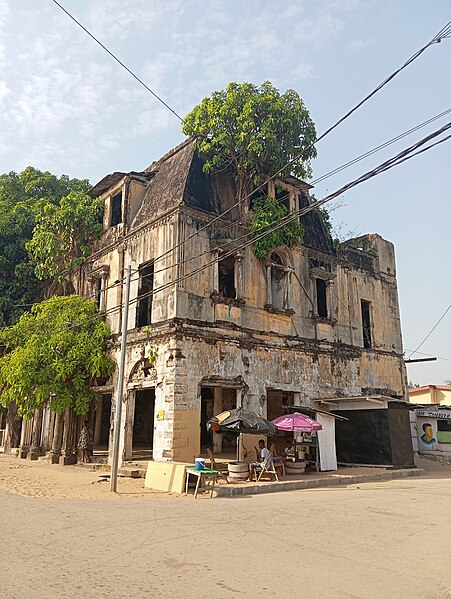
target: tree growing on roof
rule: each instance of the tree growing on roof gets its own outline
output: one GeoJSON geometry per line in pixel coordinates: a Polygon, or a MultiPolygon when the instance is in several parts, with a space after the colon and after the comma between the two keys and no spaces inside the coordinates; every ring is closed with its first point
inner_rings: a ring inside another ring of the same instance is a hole
{"type": "Polygon", "coordinates": [[[90,389],[96,378],[110,376],[115,370],[115,362],[105,354],[106,346],[111,330],[100,316],[94,302],[74,295],[53,297],[34,306],[31,311],[24,313],[15,325],[0,331],[0,344],[6,348],[0,360],[0,403],[6,407],[12,402],[17,403],[19,415],[30,418],[36,409],[43,408],[47,403],[52,411],[62,412],[71,406],[77,414],[86,414],[94,396],[90,389]]]}
{"type": "Polygon", "coordinates": [[[237,190],[237,197],[240,198],[252,189],[252,185],[261,183],[266,175],[271,175],[281,170],[280,177],[290,174],[303,178],[308,178],[312,175],[310,160],[316,156],[315,142],[316,132],[314,124],[302,100],[296,91],[289,89],[282,95],[268,80],[259,86],[249,83],[239,84],[235,82],[230,83],[225,90],[216,91],[204,99],[185,117],[182,127],[183,133],[195,139],[198,152],[205,159],[204,172],[210,172],[231,166],[236,178],[237,190]]]}

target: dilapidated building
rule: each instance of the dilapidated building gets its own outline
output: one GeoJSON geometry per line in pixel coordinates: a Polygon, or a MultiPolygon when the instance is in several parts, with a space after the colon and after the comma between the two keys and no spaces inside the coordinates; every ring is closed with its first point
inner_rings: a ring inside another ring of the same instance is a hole
{"type": "MultiPolygon", "coordinates": [[[[112,355],[118,362],[125,267],[133,267],[121,430],[122,460],[131,459],[135,448],[151,448],[155,460],[190,461],[213,441],[217,450],[221,449],[221,436],[211,439],[204,424],[214,413],[239,405],[256,411],[271,419],[281,414],[287,405],[329,408],[319,400],[379,394],[395,400],[407,400],[393,245],[376,234],[361,236],[335,248],[330,235],[316,209],[300,218],[305,231],[302,244],[294,248],[276,247],[264,261],[256,258],[249,243],[249,222],[252,211],[252,197],[236,207],[234,178],[227,170],[211,175],[205,173],[192,141],[185,141],[142,172],[116,172],[105,177],[90,192],[105,199],[104,230],[84,268],[77,286],[86,294],[94,294],[113,331],[112,355]]],[[[96,388],[100,396],[94,420],[95,444],[111,444],[114,406],[117,401],[117,371],[112,380],[96,388]]],[[[268,180],[265,192],[294,210],[310,206],[309,185],[297,179],[268,180]]]]}

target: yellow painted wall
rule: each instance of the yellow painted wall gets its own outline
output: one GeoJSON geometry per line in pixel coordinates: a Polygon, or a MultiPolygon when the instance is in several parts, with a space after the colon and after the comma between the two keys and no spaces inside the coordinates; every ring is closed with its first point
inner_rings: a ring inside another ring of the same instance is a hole
{"type": "Polygon", "coordinates": [[[432,385],[425,388],[419,388],[409,389],[409,400],[411,403],[426,404],[430,404],[451,405],[451,389],[441,389],[432,385]]]}
{"type": "Polygon", "coordinates": [[[194,465],[194,458],[200,454],[200,422],[201,418],[200,411],[196,410],[174,410],[173,429],[173,460],[187,462],[194,465]]]}

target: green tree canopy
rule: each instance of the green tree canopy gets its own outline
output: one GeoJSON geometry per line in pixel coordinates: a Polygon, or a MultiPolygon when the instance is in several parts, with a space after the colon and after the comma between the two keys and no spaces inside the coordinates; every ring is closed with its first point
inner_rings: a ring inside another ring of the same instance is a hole
{"type": "Polygon", "coordinates": [[[26,308],[22,305],[32,303],[39,296],[40,288],[34,272],[34,267],[25,248],[25,244],[32,236],[36,215],[41,212],[46,205],[57,205],[61,199],[71,193],[85,193],[90,187],[88,180],[70,179],[65,175],[58,177],[48,172],[43,172],[32,167],[28,167],[20,173],[12,172],[0,175],[0,326],[14,324],[26,308]]]}
{"type": "Polygon", "coordinates": [[[182,128],[184,134],[194,137],[199,154],[205,158],[204,171],[209,172],[231,165],[235,170],[237,181],[237,193],[239,198],[249,182],[260,183],[263,175],[272,174],[281,169],[281,176],[292,174],[306,179],[311,176],[310,160],[316,156],[316,150],[313,144],[316,139],[316,130],[308,111],[298,93],[291,89],[282,94],[269,82],[265,81],[260,87],[249,83],[240,84],[233,82],[228,85],[225,90],[213,92],[210,96],[205,98],[185,117],[182,128]],[[286,163],[292,160],[291,164],[287,168],[286,163]]]}
{"type": "Polygon", "coordinates": [[[71,406],[77,414],[86,414],[93,396],[90,387],[96,378],[110,375],[114,372],[115,364],[105,353],[106,343],[110,335],[109,327],[99,315],[95,302],[74,295],[51,298],[33,307],[31,312],[24,313],[15,325],[0,331],[0,344],[6,347],[4,356],[0,360],[0,385],[4,385],[0,398],[1,405],[7,406],[11,402],[18,404],[18,411],[21,416],[31,417],[35,409],[41,408],[49,401],[50,409],[56,412],[61,412],[71,406]]]}
{"type": "Polygon", "coordinates": [[[55,278],[62,281],[65,272],[81,265],[89,254],[91,249],[90,243],[102,233],[102,224],[100,219],[103,209],[103,202],[98,199],[94,199],[82,192],[70,192],[67,196],[63,197],[58,205],[50,204],[43,205],[37,216],[32,239],[26,244],[26,248],[36,264],[35,271],[36,276],[40,279],[55,278]]]}

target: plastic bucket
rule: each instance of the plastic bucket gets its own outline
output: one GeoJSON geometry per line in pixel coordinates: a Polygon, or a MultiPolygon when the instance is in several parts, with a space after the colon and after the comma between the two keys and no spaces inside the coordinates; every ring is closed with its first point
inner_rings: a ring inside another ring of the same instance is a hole
{"type": "Polygon", "coordinates": [[[195,458],[194,466],[196,470],[204,470],[205,468],[205,459],[203,458],[195,458]]]}

